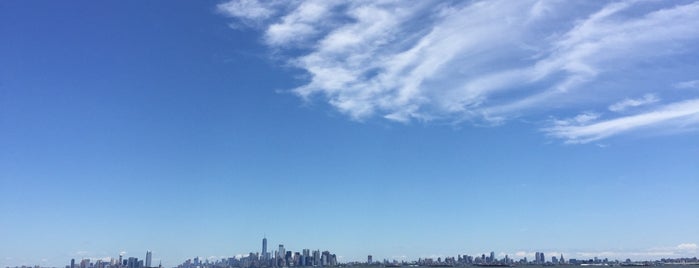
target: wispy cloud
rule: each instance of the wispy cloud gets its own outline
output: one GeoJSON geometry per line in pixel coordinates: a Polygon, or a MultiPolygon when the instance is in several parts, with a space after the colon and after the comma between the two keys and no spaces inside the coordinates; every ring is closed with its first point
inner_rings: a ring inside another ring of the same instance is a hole
{"type": "Polygon", "coordinates": [[[563,120],[551,127],[544,129],[549,135],[566,140],[569,143],[585,143],[601,139],[633,130],[661,125],[680,128],[688,125],[692,125],[699,122],[699,99],[690,100],[669,104],[652,111],[613,119],[592,122],[588,121],[573,123],[577,120],[563,120]]]}
{"type": "Polygon", "coordinates": [[[235,18],[246,25],[251,26],[261,25],[266,20],[277,14],[279,6],[282,6],[282,2],[274,0],[267,1],[251,0],[239,0],[235,1],[231,1],[219,4],[217,7],[218,11],[222,13],[235,18]]]}
{"type": "MultiPolygon", "coordinates": [[[[691,45],[699,39],[699,2],[672,3],[633,1],[596,2],[518,1],[495,0],[458,3],[435,1],[406,2],[386,0],[380,1],[315,1],[261,2],[250,0],[234,0],[219,5],[219,10],[238,20],[257,24],[265,44],[276,51],[292,65],[306,71],[309,77],[305,84],[291,90],[306,101],[321,99],[356,121],[379,117],[400,122],[440,120],[444,121],[501,123],[515,117],[555,116],[564,113],[597,110],[626,96],[644,96],[639,99],[625,99],[606,108],[614,112],[626,112],[607,122],[621,122],[663,112],[672,103],[662,103],[658,89],[636,82],[637,78],[674,79],[681,82],[689,76],[672,59],[677,56],[698,54],[691,45]],[[657,110],[638,111],[629,108],[657,103],[657,110]],[[663,63],[663,74],[656,72],[652,63],[663,63]],[[674,77],[664,78],[669,71],[674,77]]],[[[585,123],[554,131],[564,126],[556,125],[549,132],[555,137],[582,142],[603,138],[623,131],[573,138],[574,128],[591,127],[585,123]]],[[[677,87],[695,87],[696,80],[673,85],[677,87]]],[[[646,126],[681,117],[664,117],[646,126]]]]}
{"type": "Polygon", "coordinates": [[[695,243],[683,243],[676,246],[676,249],[684,251],[695,252],[698,250],[699,250],[699,246],[695,243]]]}
{"type": "Polygon", "coordinates": [[[609,110],[615,112],[620,112],[625,110],[628,108],[636,107],[649,104],[655,103],[661,101],[656,95],[652,94],[645,94],[642,98],[636,99],[628,99],[628,98],[616,103],[609,106],[609,110]]]}
{"type": "Polygon", "coordinates": [[[699,80],[692,80],[688,81],[681,82],[674,84],[674,87],[677,88],[682,89],[695,88],[699,88],[699,80]]]}
{"type": "Polygon", "coordinates": [[[574,253],[579,257],[586,257],[584,258],[599,257],[624,258],[629,258],[640,259],[638,258],[656,259],[660,257],[687,257],[697,252],[697,244],[693,243],[683,243],[673,247],[659,247],[642,250],[628,251],[601,251],[579,252],[574,253]]]}

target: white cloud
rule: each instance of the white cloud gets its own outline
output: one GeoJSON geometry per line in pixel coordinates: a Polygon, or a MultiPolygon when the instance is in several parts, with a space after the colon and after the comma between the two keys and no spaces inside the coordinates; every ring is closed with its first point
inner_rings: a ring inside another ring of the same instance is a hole
{"type": "Polygon", "coordinates": [[[514,256],[518,258],[521,258],[528,257],[532,254],[528,254],[527,252],[523,251],[517,251],[519,252],[515,252],[514,256]]]}
{"type": "Polygon", "coordinates": [[[599,114],[590,112],[586,112],[578,115],[572,118],[560,120],[555,120],[554,119],[553,124],[557,126],[562,126],[579,125],[588,123],[593,121],[599,118],[600,116],[599,114]]]}
{"type": "Polygon", "coordinates": [[[638,257],[654,258],[661,257],[672,257],[678,255],[672,251],[592,251],[590,252],[578,252],[574,253],[579,257],[590,258],[597,257],[606,258],[631,258],[638,259],[638,257]]]}
{"type": "Polygon", "coordinates": [[[609,106],[608,110],[615,112],[620,112],[625,110],[628,108],[636,107],[649,104],[655,103],[661,100],[654,94],[645,94],[642,98],[636,99],[628,99],[628,98],[616,103],[609,106]]]}
{"type": "Polygon", "coordinates": [[[699,122],[699,99],[691,100],[668,104],[653,111],[591,123],[583,122],[576,124],[568,123],[576,120],[571,120],[563,121],[568,124],[554,124],[554,126],[544,129],[551,136],[564,139],[569,143],[586,143],[629,131],[663,124],[667,126],[678,127],[695,124],[699,122]]]}
{"type": "MultiPolygon", "coordinates": [[[[625,99],[606,108],[618,112],[631,110],[631,114],[594,125],[578,121],[548,131],[552,136],[572,141],[590,141],[633,129],[641,125],[650,126],[679,117],[667,116],[647,124],[636,123],[619,131],[605,130],[595,134],[575,136],[581,131],[593,133],[593,129],[649,117],[664,110],[638,111],[629,108],[658,102],[659,109],[672,104],[662,103],[655,90],[625,77],[630,72],[641,77],[653,72],[651,64],[674,56],[695,53],[691,45],[699,39],[699,2],[684,4],[632,1],[620,1],[607,4],[560,1],[508,0],[476,1],[449,4],[437,1],[406,2],[389,0],[373,1],[291,1],[287,3],[235,0],[219,5],[219,9],[236,18],[262,23],[265,44],[281,53],[292,65],[308,72],[308,82],[292,91],[307,101],[314,101],[319,97],[354,120],[380,117],[400,122],[441,120],[459,122],[485,121],[492,123],[502,123],[513,117],[544,114],[550,116],[562,111],[594,110],[601,103],[612,103],[622,96],[645,94],[639,99],[625,99]],[[613,81],[614,87],[607,92],[600,91],[604,81],[613,81]]],[[[675,84],[675,87],[696,87],[696,80],[675,84]]],[[[600,115],[589,117],[572,120],[596,120],[600,115]]],[[[681,71],[681,67],[669,64],[667,68],[681,71]]]]}
{"type": "Polygon", "coordinates": [[[237,0],[222,3],[217,6],[218,11],[228,16],[236,18],[249,25],[254,25],[262,23],[266,20],[275,15],[283,5],[283,1],[272,0],[268,1],[250,0],[237,0]]]}
{"type": "Polygon", "coordinates": [[[291,12],[283,17],[281,21],[270,25],[267,29],[265,35],[265,39],[268,44],[272,46],[287,46],[294,43],[303,41],[310,36],[318,33],[319,29],[323,24],[322,22],[328,19],[328,16],[332,14],[331,9],[340,3],[335,1],[325,0],[314,0],[312,1],[306,1],[300,4],[291,12]]]}
{"type": "Polygon", "coordinates": [[[692,81],[687,81],[676,83],[674,85],[675,88],[682,89],[699,88],[699,80],[690,80],[692,81]]]}
{"type": "Polygon", "coordinates": [[[696,243],[684,243],[680,244],[676,247],[678,250],[689,251],[696,251],[699,247],[696,243]]]}
{"type": "Polygon", "coordinates": [[[643,258],[650,260],[665,257],[669,257],[673,258],[680,257],[690,257],[686,254],[694,254],[699,249],[696,243],[685,243],[672,247],[661,247],[651,248],[643,250],[622,251],[590,251],[576,252],[570,257],[581,257],[585,258],[600,257],[619,258],[645,259],[643,258]]]}

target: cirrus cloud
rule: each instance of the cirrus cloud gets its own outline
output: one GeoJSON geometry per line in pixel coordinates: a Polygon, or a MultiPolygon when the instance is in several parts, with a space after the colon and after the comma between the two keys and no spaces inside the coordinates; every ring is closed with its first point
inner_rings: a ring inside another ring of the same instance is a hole
{"type": "Polygon", "coordinates": [[[695,61],[685,60],[699,55],[694,45],[699,39],[699,1],[662,2],[628,1],[591,2],[585,1],[549,1],[539,0],[507,1],[503,0],[459,2],[423,1],[416,3],[390,0],[261,2],[250,0],[233,0],[219,5],[219,10],[242,22],[251,21],[258,22],[263,44],[278,52],[288,64],[308,73],[306,83],[290,91],[308,101],[323,101],[354,120],[360,121],[377,117],[399,122],[424,121],[445,121],[499,124],[518,117],[541,119],[582,112],[604,116],[590,111],[607,110],[625,113],[607,115],[604,122],[579,122],[562,126],[559,122],[542,128],[551,136],[572,143],[584,143],[613,136],[643,127],[656,128],[669,122],[678,129],[696,124],[691,107],[696,96],[685,95],[660,98],[663,92],[643,81],[665,81],[668,86],[687,87],[694,84],[687,82],[699,68],[695,61]],[[669,111],[681,108],[686,112],[673,113],[669,111]],[[644,98],[632,99],[627,96],[640,96],[644,98]],[[629,109],[642,106],[646,109],[629,109]]]}

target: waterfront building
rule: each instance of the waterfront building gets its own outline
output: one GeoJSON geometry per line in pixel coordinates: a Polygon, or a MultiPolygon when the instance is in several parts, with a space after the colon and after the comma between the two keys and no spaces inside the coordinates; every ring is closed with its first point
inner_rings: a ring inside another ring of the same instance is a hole
{"type": "Polygon", "coordinates": [[[276,258],[277,257],[279,259],[283,259],[284,257],[284,253],[285,255],[286,251],[283,244],[279,244],[277,254],[276,258]]]}
{"type": "Polygon", "coordinates": [[[152,253],[151,251],[147,251],[146,253],[145,264],[146,267],[152,267],[152,261],[151,263],[152,259],[152,253]]]}
{"type": "Polygon", "coordinates": [[[134,257],[129,257],[127,260],[127,262],[126,266],[129,268],[138,268],[138,259],[134,257]]]}
{"type": "Polygon", "coordinates": [[[313,266],[317,266],[322,264],[321,263],[320,250],[315,250],[317,251],[313,251],[313,257],[314,261],[313,266]]]}
{"type": "Polygon", "coordinates": [[[267,240],[265,236],[262,241],[262,256],[263,260],[267,260],[268,256],[267,255],[267,240]]]}

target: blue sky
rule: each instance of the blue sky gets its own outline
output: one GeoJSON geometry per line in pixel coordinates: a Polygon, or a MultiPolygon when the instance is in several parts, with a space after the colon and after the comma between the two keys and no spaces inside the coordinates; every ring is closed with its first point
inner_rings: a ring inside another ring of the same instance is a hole
{"type": "Polygon", "coordinates": [[[271,247],[282,242],[289,250],[328,249],[347,260],[409,258],[494,252],[519,258],[537,251],[577,258],[598,257],[648,259],[697,255],[699,239],[699,159],[699,1],[483,1],[410,3],[391,1],[233,1],[117,1],[96,3],[92,1],[0,1],[0,266],[29,265],[64,266],[70,259],[117,257],[120,252],[141,258],[151,249],[155,260],[171,267],[194,256],[219,258],[260,250],[261,238],[266,233],[271,247]]]}

